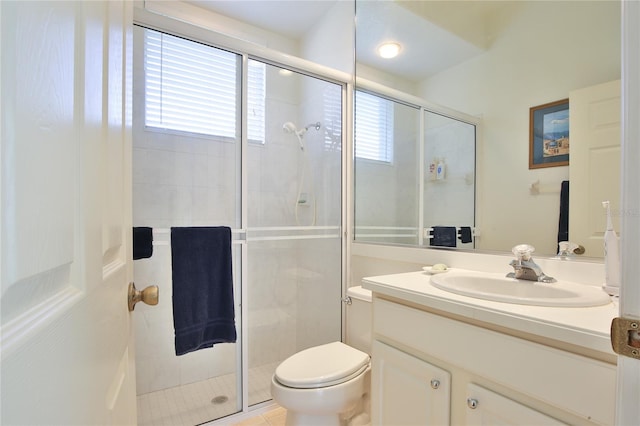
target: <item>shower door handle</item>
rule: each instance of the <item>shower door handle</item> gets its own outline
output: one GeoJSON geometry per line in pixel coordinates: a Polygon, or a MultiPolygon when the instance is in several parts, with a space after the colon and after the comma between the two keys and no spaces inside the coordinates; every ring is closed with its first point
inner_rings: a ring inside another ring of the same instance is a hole
{"type": "Polygon", "coordinates": [[[147,287],[141,291],[136,289],[135,285],[132,281],[130,284],[129,282],[128,297],[128,307],[129,311],[133,311],[137,302],[141,301],[148,305],[157,305],[159,300],[159,288],[155,285],[147,287]]]}

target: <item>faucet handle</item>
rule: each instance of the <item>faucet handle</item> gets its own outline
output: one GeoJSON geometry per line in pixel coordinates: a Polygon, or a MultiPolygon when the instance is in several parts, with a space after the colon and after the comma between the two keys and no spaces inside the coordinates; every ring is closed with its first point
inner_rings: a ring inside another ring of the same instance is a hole
{"type": "Polygon", "coordinates": [[[570,255],[574,254],[574,250],[578,249],[579,245],[575,243],[568,241],[562,241],[558,243],[559,247],[559,251],[558,254],[561,255],[570,255]]]}
{"type": "Polygon", "coordinates": [[[531,259],[531,255],[535,250],[536,249],[532,246],[527,244],[521,244],[514,246],[512,249],[512,253],[516,256],[517,260],[522,260],[527,261],[531,259]]]}

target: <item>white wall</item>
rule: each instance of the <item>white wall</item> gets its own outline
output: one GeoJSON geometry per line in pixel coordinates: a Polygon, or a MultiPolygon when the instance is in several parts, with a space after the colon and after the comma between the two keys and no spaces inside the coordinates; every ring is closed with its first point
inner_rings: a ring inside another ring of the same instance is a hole
{"type": "Polygon", "coordinates": [[[354,53],[353,48],[355,44],[354,37],[354,5],[352,1],[337,1],[333,7],[309,30],[302,40],[300,52],[302,57],[316,63],[354,75],[354,53]]]}
{"type": "Polygon", "coordinates": [[[517,243],[527,242],[535,246],[538,253],[554,254],[557,235],[560,182],[569,178],[568,166],[528,170],[529,124],[529,108],[568,97],[571,90],[620,78],[620,11],[618,2],[542,2],[531,1],[522,4],[511,17],[486,53],[422,82],[420,97],[482,118],[482,150],[478,153],[479,175],[478,224],[483,236],[477,241],[479,248],[489,250],[508,250],[517,243]],[[538,179],[542,185],[558,186],[558,193],[530,195],[528,187],[538,179]]]}

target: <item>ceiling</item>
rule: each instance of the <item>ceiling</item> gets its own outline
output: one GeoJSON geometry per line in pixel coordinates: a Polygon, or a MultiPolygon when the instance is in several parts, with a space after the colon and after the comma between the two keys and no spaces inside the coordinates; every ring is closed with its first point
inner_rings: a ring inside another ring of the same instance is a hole
{"type": "MultiPolygon", "coordinates": [[[[496,33],[490,22],[498,9],[514,2],[476,1],[368,1],[356,1],[357,18],[356,45],[357,62],[414,81],[419,81],[442,70],[467,60],[485,51],[496,33]],[[397,41],[403,46],[399,56],[393,59],[383,59],[377,56],[376,49],[383,41],[397,41]]],[[[193,0],[187,2],[214,12],[293,39],[299,39],[339,1],[352,1],[345,0],[193,0]]]]}
{"type": "Polygon", "coordinates": [[[184,2],[192,4],[225,16],[295,39],[302,38],[306,32],[311,27],[331,9],[338,0],[190,0],[184,2]]]}

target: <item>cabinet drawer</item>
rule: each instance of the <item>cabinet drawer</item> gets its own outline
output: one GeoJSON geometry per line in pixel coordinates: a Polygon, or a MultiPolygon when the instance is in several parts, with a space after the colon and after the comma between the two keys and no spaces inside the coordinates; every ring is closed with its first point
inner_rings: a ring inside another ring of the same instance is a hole
{"type": "Polygon", "coordinates": [[[615,407],[616,369],[613,365],[472,325],[446,318],[399,304],[376,298],[374,302],[374,334],[391,339],[455,366],[583,418],[599,424],[613,424],[615,407]]]}
{"type": "Polygon", "coordinates": [[[467,385],[467,403],[466,424],[470,426],[518,425],[555,426],[566,426],[566,424],[556,420],[531,408],[514,401],[499,394],[474,384],[467,385]]]}

